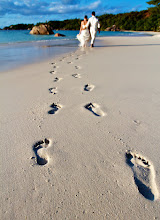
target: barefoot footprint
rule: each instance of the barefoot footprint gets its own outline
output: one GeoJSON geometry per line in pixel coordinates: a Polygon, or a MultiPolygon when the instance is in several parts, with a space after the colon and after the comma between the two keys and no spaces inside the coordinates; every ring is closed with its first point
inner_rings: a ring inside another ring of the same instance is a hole
{"type": "Polygon", "coordinates": [[[133,121],[136,125],[140,125],[142,123],[138,120],[133,120],[133,121]]]}
{"type": "Polygon", "coordinates": [[[84,87],[84,90],[87,91],[92,91],[93,90],[95,86],[90,84],[86,84],[84,87]]]}
{"type": "Polygon", "coordinates": [[[145,198],[153,201],[154,200],[158,199],[159,195],[155,180],[155,171],[153,165],[147,160],[142,156],[129,150],[126,153],[126,161],[131,167],[133,171],[134,175],[135,184],[137,185],[139,191],[145,198]]]}
{"type": "Polygon", "coordinates": [[[50,74],[56,74],[56,71],[50,71],[50,74]]]}
{"type": "Polygon", "coordinates": [[[53,103],[50,107],[52,108],[49,112],[48,110],[48,114],[56,114],[59,110],[60,109],[63,107],[59,104],[57,104],[53,103]]]}
{"type": "Polygon", "coordinates": [[[38,142],[33,146],[33,150],[35,154],[36,158],[36,161],[38,165],[44,165],[48,163],[49,161],[49,157],[46,151],[46,148],[49,147],[50,143],[50,140],[49,140],[45,138],[44,140],[38,142]]]}
{"type": "Polygon", "coordinates": [[[58,82],[59,81],[63,79],[61,78],[55,77],[54,82],[58,82]]]}
{"type": "Polygon", "coordinates": [[[75,69],[81,69],[81,67],[79,66],[75,66],[75,69]]]}
{"type": "Polygon", "coordinates": [[[54,65],[53,67],[54,69],[59,68],[59,66],[54,65]]]}
{"type": "Polygon", "coordinates": [[[79,74],[73,74],[71,75],[75,78],[81,78],[81,75],[79,74]]]}
{"type": "Polygon", "coordinates": [[[50,93],[55,95],[56,93],[57,95],[57,87],[52,87],[54,88],[49,88],[49,91],[50,93]]]}
{"type": "Polygon", "coordinates": [[[94,115],[99,116],[103,116],[106,114],[101,110],[99,105],[95,103],[90,103],[84,106],[87,110],[91,111],[94,115]]]}

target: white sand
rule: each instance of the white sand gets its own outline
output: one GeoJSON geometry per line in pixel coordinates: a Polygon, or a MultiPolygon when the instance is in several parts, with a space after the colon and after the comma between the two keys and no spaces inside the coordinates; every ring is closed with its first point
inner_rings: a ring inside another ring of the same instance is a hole
{"type": "Polygon", "coordinates": [[[0,98],[1,102],[0,115],[1,132],[0,136],[1,144],[1,178],[0,182],[1,196],[1,214],[0,219],[7,220],[21,220],[26,219],[47,220],[51,219],[55,220],[92,219],[98,220],[105,219],[140,220],[160,219],[160,203],[157,190],[153,201],[143,196],[134,180],[135,174],[148,187],[155,186],[158,191],[160,187],[160,82],[160,37],[115,37],[103,38],[102,42],[97,42],[98,47],[91,49],[79,50],[62,58],[28,66],[12,71],[0,74],[0,98]],[[126,160],[126,150],[132,150],[147,158],[148,164],[152,164],[152,169],[143,167],[143,163],[133,163],[137,169],[131,169],[126,160]],[[40,156],[40,161],[45,161],[46,165],[38,165],[36,158],[40,156]],[[91,85],[91,90],[85,92],[84,88],[87,84],[91,85]],[[92,107],[87,109],[83,107],[90,103],[92,107]],[[147,184],[144,175],[151,175],[147,180],[147,184]],[[44,143],[36,143],[45,139],[44,143]],[[54,82],[56,77],[61,80],[54,82]],[[53,69],[55,72],[50,73],[53,69]]]}

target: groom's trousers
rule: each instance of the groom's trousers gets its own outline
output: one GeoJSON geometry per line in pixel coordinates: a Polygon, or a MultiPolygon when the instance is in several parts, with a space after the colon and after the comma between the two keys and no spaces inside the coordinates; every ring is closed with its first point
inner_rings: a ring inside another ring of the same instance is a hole
{"type": "Polygon", "coordinates": [[[95,44],[94,43],[96,37],[97,31],[93,29],[94,30],[90,29],[91,39],[91,44],[95,44]]]}

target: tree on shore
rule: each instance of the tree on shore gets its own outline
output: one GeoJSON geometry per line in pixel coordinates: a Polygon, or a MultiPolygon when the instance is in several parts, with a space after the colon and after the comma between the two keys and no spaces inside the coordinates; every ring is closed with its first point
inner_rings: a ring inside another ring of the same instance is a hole
{"type": "Polygon", "coordinates": [[[146,2],[150,5],[155,5],[156,7],[160,7],[160,0],[153,0],[146,2]]]}
{"type": "Polygon", "coordinates": [[[154,7],[149,8],[149,12],[150,10],[154,21],[157,21],[157,23],[154,22],[153,24],[155,29],[156,30],[160,31],[160,0],[149,0],[151,1],[146,2],[150,5],[154,7]]]}
{"type": "Polygon", "coordinates": [[[154,6],[148,9],[152,11],[152,12],[158,14],[156,15],[160,15],[159,12],[160,14],[160,0],[150,0],[152,1],[148,1],[147,3],[152,6],[154,6]]]}

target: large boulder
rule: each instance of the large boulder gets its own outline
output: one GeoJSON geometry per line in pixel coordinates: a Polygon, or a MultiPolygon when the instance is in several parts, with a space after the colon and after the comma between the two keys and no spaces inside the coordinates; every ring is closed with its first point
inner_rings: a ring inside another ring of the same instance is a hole
{"type": "Polygon", "coordinates": [[[38,26],[34,26],[30,32],[30,34],[37,35],[49,35],[54,34],[54,33],[51,28],[50,25],[46,24],[41,24],[38,26]]]}
{"type": "Polygon", "coordinates": [[[53,36],[58,37],[65,37],[67,35],[59,34],[61,33],[57,33],[53,36]]]}
{"type": "Polygon", "coordinates": [[[104,30],[106,31],[111,31],[111,27],[109,27],[104,30]]]}
{"type": "Polygon", "coordinates": [[[121,31],[122,30],[115,25],[114,25],[111,27],[106,28],[105,32],[106,31],[115,31],[113,32],[117,31],[121,31]]]}

